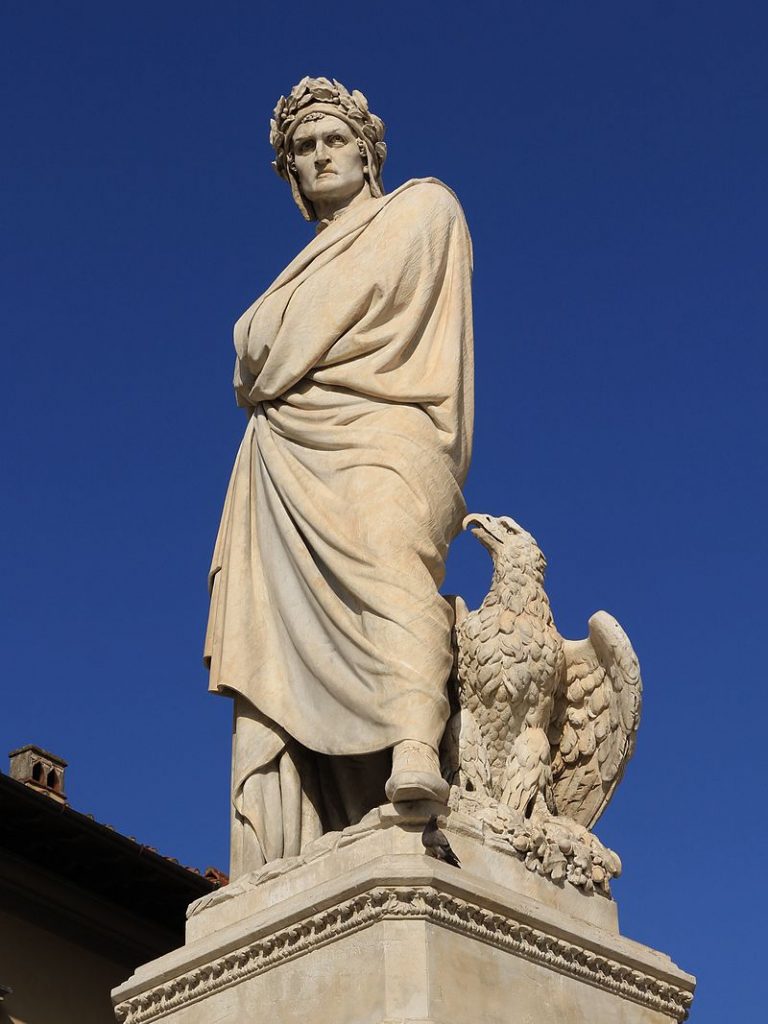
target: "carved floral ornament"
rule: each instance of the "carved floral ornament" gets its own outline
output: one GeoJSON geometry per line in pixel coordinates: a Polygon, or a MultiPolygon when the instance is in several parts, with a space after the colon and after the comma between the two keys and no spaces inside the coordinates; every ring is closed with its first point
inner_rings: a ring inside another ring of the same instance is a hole
{"type": "Polygon", "coordinates": [[[593,985],[681,1022],[687,1019],[692,993],[629,963],[623,963],[600,952],[450,894],[423,887],[381,886],[299,921],[279,931],[226,954],[117,1005],[115,1011],[119,1024],[148,1024],[205,997],[264,972],[284,962],[308,953],[318,946],[387,919],[415,919],[429,921],[593,985]]]}
{"type": "Polygon", "coordinates": [[[337,117],[344,121],[354,132],[366,167],[371,193],[375,198],[384,194],[381,175],[387,151],[384,141],[385,127],[383,121],[369,111],[367,98],[358,90],[351,91],[334,79],[304,77],[291,91],[288,96],[281,96],[275,108],[270,125],[270,142],[277,156],[272,165],[278,175],[290,183],[294,199],[307,220],[316,219],[312,206],[300,192],[297,179],[292,167],[290,142],[293,134],[301,121],[309,115],[319,116],[325,114],[337,117]]]}

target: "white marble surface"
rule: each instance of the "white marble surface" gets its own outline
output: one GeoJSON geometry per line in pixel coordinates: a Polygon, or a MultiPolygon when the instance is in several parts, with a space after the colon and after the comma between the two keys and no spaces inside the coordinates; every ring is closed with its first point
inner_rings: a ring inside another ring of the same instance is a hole
{"type": "Polygon", "coordinates": [[[254,1018],[292,1024],[311,1019],[330,1024],[389,1024],[408,1021],[438,1024],[500,1024],[664,1024],[684,1018],[695,982],[666,956],[617,934],[615,906],[606,897],[570,892],[534,875],[526,893],[510,887],[522,878],[506,861],[465,831],[449,831],[451,842],[465,866],[459,870],[425,855],[421,847],[421,819],[403,827],[393,823],[263,885],[242,886],[232,899],[209,906],[191,918],[187,946],[139,969],[114,995],[119,1021],[130,1024],[161,1020],[171,1024],[237,1024],[254,1018]]]}

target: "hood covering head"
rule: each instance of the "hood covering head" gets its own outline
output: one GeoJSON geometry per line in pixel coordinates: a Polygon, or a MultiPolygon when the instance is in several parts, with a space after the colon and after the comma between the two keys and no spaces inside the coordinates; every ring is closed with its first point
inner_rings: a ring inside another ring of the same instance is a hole
{"type": "Polygon", "coordinates": [[[270,125],[270,142],[275,151],[276,158],[272,165],[278,175],[290,183],[293,197],[304,217],[309,221],[317,219],[313,206],[301,193],[291,156],[291,139],[300,122],[310,113],[316,116],[329,115],[338,117],[352,129],[357,138],[372,196],[380,198],[384,193],[381,175],[387,151],[384,141],[385,126],[381,119],[370,113],[366,97],[357,90],[350,92],[334,79],[304,77],[291,91],[287,98],[282,96],[277,103],[270,125]]]}

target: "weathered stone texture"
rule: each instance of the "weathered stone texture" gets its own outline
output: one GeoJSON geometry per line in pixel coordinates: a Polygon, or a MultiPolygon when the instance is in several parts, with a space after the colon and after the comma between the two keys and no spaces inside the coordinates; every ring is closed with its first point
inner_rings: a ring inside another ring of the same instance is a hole
{"type": "Polygon", "coordinates": [[[246,875],[228,895],[225,891],[192,907],[186,947],[138,970],[114,995],[121,1024],[236,1024],[255,1019],[294,1024],[310,1019],[319,1024],[397,1024],[420,1021],[443,1024],[661,1024],[685,1019],[695,982],[664,955],[619,936],[613,900],[606,896],[557,885],[526,870],[522,863],[483,844],[482,837],[446,827],[451,843],[466,867],[459,870],[420,853],[421,824],[415,820],[397,826],[394,813],[383,809],[378,828],[349,834],[347,842],[270,879],[246,875]],[[524,893],[498,883],[504,866],[511,881],[527,880],[524,893]]]}

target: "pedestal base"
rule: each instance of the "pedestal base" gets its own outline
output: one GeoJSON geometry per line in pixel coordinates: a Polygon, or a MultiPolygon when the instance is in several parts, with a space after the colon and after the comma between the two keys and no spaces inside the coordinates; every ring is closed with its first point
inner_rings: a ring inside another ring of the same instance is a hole
{"type": "Polygon", "coordinates": [[[605,896],[557,885],[526,870],[520,860],[484,841],[482,828],[451,817],[445,831],[464,866],[459,870],[425,856],[421,844],[422,813],[405,820],[391,808],[381,808],[354,829],[319,844],[315,857],[269,879],[245,879],[192,907],[186,946],[141,968],[112,995],[121,1024],[257,1024],[416,1024],[665,1024],[686,1019],[695,981],[666,956],[618,935],[614,902],[605,896]]]}

